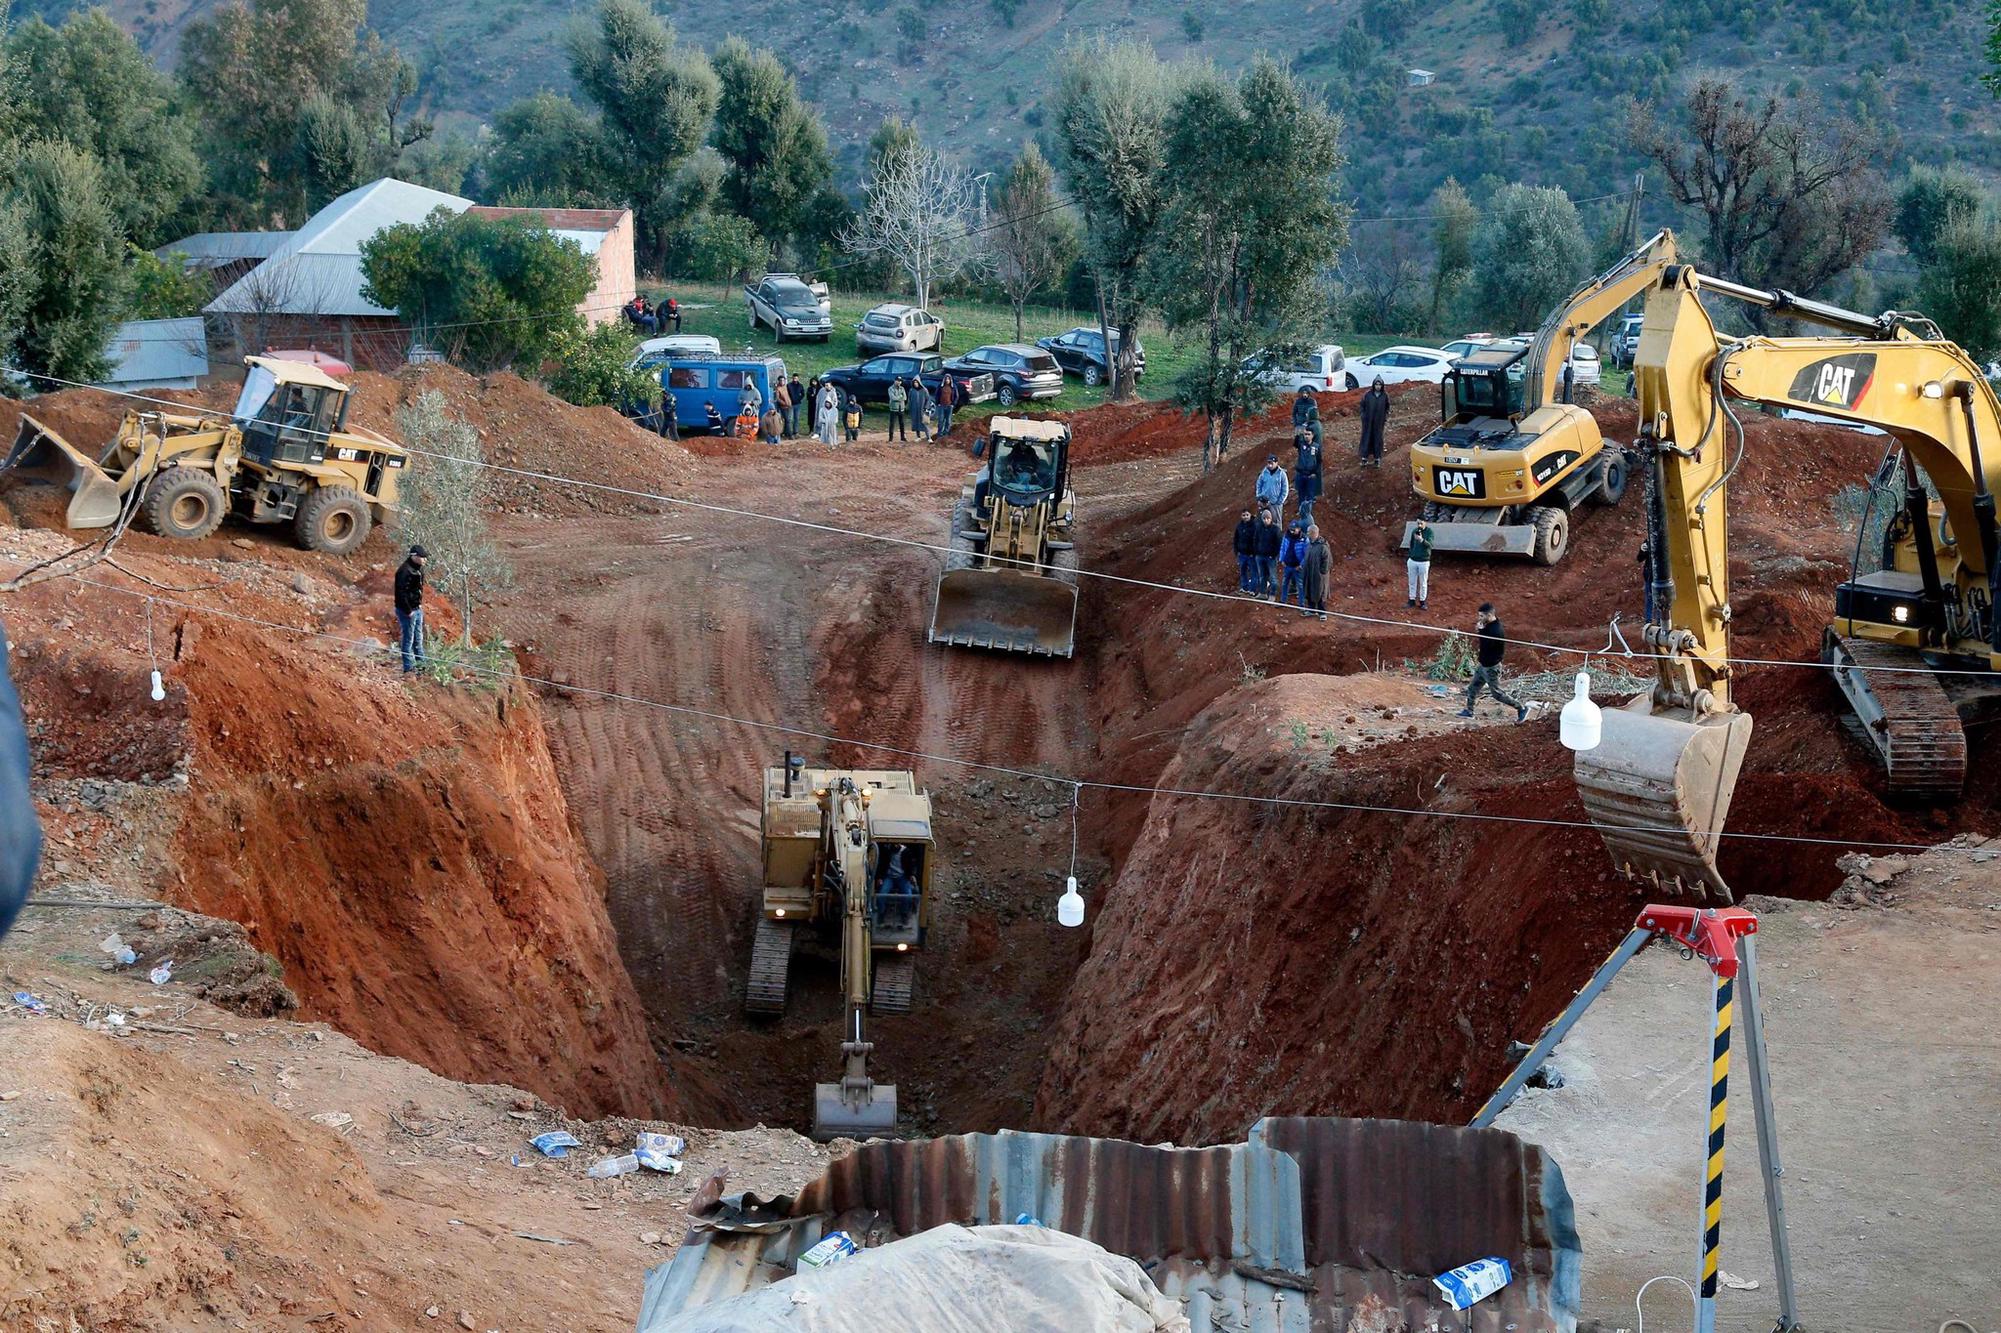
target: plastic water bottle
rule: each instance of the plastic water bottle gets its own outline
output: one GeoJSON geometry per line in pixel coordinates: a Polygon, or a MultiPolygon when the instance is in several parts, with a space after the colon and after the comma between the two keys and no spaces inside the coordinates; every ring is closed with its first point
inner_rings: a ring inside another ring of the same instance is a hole
{"type": "Polygon", "coordinates": [[[592,1165],[587,1171],[587,1176],[594,1179],[606,1179],[624,1175],[639,1170],[639,1161],[635,1154],[629,1153],[621,1156],[606,1158],[592,1165]]]}

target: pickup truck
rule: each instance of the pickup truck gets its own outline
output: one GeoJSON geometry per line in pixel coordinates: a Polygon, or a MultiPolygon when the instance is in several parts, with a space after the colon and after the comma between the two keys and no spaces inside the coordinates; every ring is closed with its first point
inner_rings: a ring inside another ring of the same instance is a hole
{"type": "Polygon", "coordinates": [[[990,374],[971,374],[947,369],[942,358],[936,354],[903,353],[879,356],[855,366],[833,368],[823,372],[818,378],[821,383],[832,383],[865,405],[886,405],[889,385],[900,376],[907,382],[917,377],[934,396],[945,375],[952,375],[961,395],[959,406],[987,401],[995,397],[994,377],[990,374]]]}
{"type": "Polygon", "coordinates": [[[751,330],[768,327],[780,343],[788,338],[829,340],[832,328],[831,313],[808,285],[792,274],[767,275],[757,283],[744,287],[751,330]]]}

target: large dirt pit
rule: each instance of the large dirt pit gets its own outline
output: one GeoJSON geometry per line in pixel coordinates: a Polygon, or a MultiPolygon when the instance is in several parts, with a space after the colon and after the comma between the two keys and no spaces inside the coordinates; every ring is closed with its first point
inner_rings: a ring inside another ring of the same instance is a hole
{"type": "MultiPolygon", "coordinates": [[[[1576,799],[1552,711],[1459,720],[1457,691],[1427,678],[1442,637],[1492,600],[1514,638],[1596,647],[1615,612],[1637,621],[1638,503],[1584,515],[1562,566],[1440,559],[1427,612],[1406,612],[1395,535],[1409,509],[1407,450],[1436,408],[1426,389],[1398,394],[1381,469],[1354,461],[1354,395],[1327,395],[1329,478],[1317,515],[1336,556],[1329,605],[1329,623],[1235,597],[1229,535],[1265,454],[1290,438],[1282,407],[1239,429],[1233,456],[1203,475],[1199,424],[1158,406],[1103,409],[1075,421],[1085,569],[1076,659],[1056,663],[929,647],[924,638],[948,512],[971,462],[961,449],[880,442],[832,451],[805,441],[696,457],[601,414],[567,410],[516,380],[430,372],[362,379],[364,421],[390,428],[395,404],[434,388],[483,429],[496,462],[619,486],[619,495],[514,475],[501,479],[499,533],[517,580],[486,621],[514,645],[526,691],[427,697],[328,641],[267,637],[176,612],[174,694],[154,726],[110,725],[103,701],[145,670],[139,605],[91,620],[54,588],[11,608],[44,776],[150,782],[180,764],[190,795],[159,836],[171,874],[134,886],[243,922],[282,963],[306,1013],[452,1076],[513,1082],[590,1114],[678,1112],[697,1124],[806,1124],[812,1083],[835,1076],[841,1030],[832,962],[802,954],[784,1018],[750,1020],[741,1008],[756,890],[759,771],[790,747],[817,762],[912,768],[934,797],[945,870],[911,1015],[877,1022],[875,1073],[898,1084],[908,1133],[1029,1127],[1190,1143],[1234,1138],[1267,1112],[1465,1119],[1504,1072],[1507,1045],[1552,1017],[1630,923],[1641,893],[1616,881],[1576,799]],[[1090,915],[1077,932],[1054,920],[1073,850],[1090,915]],[[292,682],[347,701],[338,714],[294,712],[292,682]]],[[[1759,420],[1732,498],[1738,654],[1808,660],[1851,546],[1832,499],[1876,463],[1880,445],[1849,433],[1759,420]]],[[[1982,778],[1952,812],[1896,809],[1821,671],[1762,666],[1739,682],[1757,727],[1731,830],[1915,843],[2001,827],[2001,784],[1982,778]]],[[[325,635],[378,635],[393,546],[383,537],[342,563],[289,551],[281,536],[227,530],[190,552],[135,533],[124,550],[155,587],[224,588],[215,601],[325,635]]],[[[1735,837],[1725,873],[1745,889],[1813,899],[1837,886],[1839,847],[1735,837]]],[[[1515,649],[1508,667],[1547,699],[1564,695],[1575,658],[1515,649]]],[[[109,426],[95,406],[52,399],[42,416],[91,439],[109,426]]],[[[24,526],[49,523],[49,496],[16,488],[5,499],[24,526]]],[[[1597,407],[1608,436],[1631,436],[1629,407],[1597,407]]]]}

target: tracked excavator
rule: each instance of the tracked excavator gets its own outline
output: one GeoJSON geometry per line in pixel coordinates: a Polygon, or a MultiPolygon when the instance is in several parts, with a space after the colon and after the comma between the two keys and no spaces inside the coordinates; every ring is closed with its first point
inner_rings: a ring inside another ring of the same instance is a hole
{"type": "Polygon", "coordinates": [[[1070,432],[1063,423],[996,416],[989,421],[987,464],[968,478],[952,521],[952,544],[936,594],[930,642],[1068,658],[1074,653],[1077,598],[1077,558],[1073,543],[1075,504],[1070,485],[1070,432]]]}
{"type": "MultiPolygon", "coordinates": [[[[1631,460],[1625,448],[1605,442],[1591,413],[1569,401],[1564,376],[1575,342],[1657,283],[1679,259],[1673,235],[1664,230],[1620,262],[1582,285],[1547,317],[1527,347],[1509,343],[1475,351],[1456,363],[1441,386],[1442,425],[1411,447],[1412,486],[1437,552],[1527,556],[1540,565],[1556,565],[1568,550],[1574,516],[1588,505],[1617,505],[1626,487],[1631,460]]],[[[1402,544],[1407,548],[1414,523],[1407,525],[1402,544]]]]}
{"type": "Polygon", "coordinates": [[[1745,436],[1734,403],[1786,407],[1884,429],[1896,442],[1888,463],[1905,482],[1905,504],[1884,538],[1880,570],[1856,570],[1835,591],[1833,620],[1824,631],[1823,658],[1884,763],[1891,795],[1920,800],[1952,800],[1963,786],[1968,752],[1960,715],[1938,672],[1951,669],[1957,692],[1992,691],[2001,669],[2001,617],[1997,617],[1996,486],[2001,480],[2001,405],[1976,364],[1919,315],[1869,315],[1708,277],[1680,264],[1664,267],[1648,292],[1635,370],[1639,401],[1638,455],[1648,476],[1644,643],[1654,658],[1653,690],[1603,715],[1601,743],[1576,755],[1574,770],[1583,803],[1621,872],[1681,895],[1730,902],[1714,856],[1752,728],[1732,695],[1726,486],[1744,454],[1745,436]],[[1718,333],[1703,296],[1740,301],[1830,333],[1822,336],[1731,337],[1718,333]]]}
{"type": "Polygon", "coordinates": [[[812,1136],[824,1142],[835,1138],[895,1137],[898,1127],[896,1086],[874,1081],[869,1072],[868,1015],[903,1014],[911,1009],[915,963],[929,933],[934,852],[930,800],[907,771],[810,768],[788,750],[782,767],[765,769],[762,826],[763,882],[745,1001],[751,1015],[783,1014],[795,941],[804,935],[837,948],[843,997],[842,1076],[835,1082],[815,1085],[812,1136]]]}

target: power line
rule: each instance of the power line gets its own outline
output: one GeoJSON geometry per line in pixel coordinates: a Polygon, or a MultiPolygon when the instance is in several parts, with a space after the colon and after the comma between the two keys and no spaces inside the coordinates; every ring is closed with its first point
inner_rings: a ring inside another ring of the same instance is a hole
{"type": "MultiPolygon", "coordinates": [[[[729,517],[758,520],[797,529],[947,555],[955,550],[948,545],[801,519],[487,461],[450,458],[519,479],[550,483],[729,517]]],[[[1074,573],[1109,583],[1235,603],[1262,604],[1235,592],[1221,592],[1080,567],[1074,573]]],[[[1524,649],[1612,661],[1622,660],[1654,665],[1661,659],[1655,654],[1608,646],[1596,649],[1517,638],[1502,638],[1500,642],[1524,649]]],[[[1472,637],[1472,631],[1397,618],[1328,610],[1329,618],[1355,624],[1412,631],[1445,637],[1472,637]]],[[[144,395],[23,371],[45,381],[186,411],[187,405],[144,395]]],[[[1718,660],[1728,665],[1781,667],[1833,671],[1836,664],[1816,661],[1729,656],[1718,660]]],[[[1989,676],[1995,673],[1975,668],[1921,667],[1869,666],[1868,673],[1989,676]]],[[[436,452],[402,444],[403,450],[418,457],[447,458],[436,452]]],[[[298,434],[331,440],[332,433],[299,427],[298,434]]]]}
{"type": "MultiPolygon", "coordinates": [[[[530,675],[521,671],[484,667],[470,661],[457,664],[464,671],[502,681],[513,679],[559,691],[711,721],[1013,777],[1110,792],[1267,805],[1288,808],[1596,831],[1679,834],[1682,830],[1662,826],[1601,824],[1588,821],[1269,796],[1247,793],[1111,782],[1070,776],[935,753],[786,724],[744,718],[728,713],[530,675]]],[[[75,575],[75,582],[147,602],[175,607],[196,615],[206,615],[387,656],[398,651],[374,639],[357,639],[207,606],[75,575]]],[[[1807,835],[1722,831],[1714,837],[1788,844],[1914,852],[1941,850],[1969,852],[1981,850],[1919,843],[1821,838],[1807,835]]]]}

